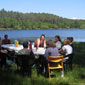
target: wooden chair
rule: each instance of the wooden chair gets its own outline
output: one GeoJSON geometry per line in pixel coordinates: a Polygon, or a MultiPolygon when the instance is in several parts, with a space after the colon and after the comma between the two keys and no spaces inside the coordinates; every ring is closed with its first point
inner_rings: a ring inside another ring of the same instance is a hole
{"type": "Polygon", "coordinates": [[[56,56],[58,57],[53,56],[49,56],[48,60],[49,58],[48,63],[48,67],[49,77],[50,80],[51,76],[51,71],[49,70],[54,69],[62,69],[63,75],[64,78],[64,73],[63,60],[63,56],[56,56]]]}

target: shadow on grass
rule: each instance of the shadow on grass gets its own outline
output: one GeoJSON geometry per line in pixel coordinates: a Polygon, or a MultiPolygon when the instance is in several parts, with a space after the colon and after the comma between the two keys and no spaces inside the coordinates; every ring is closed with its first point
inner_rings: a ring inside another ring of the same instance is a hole
{"type": "Polygon", "coordinates": [[[37,77],[39,76],[28,78],[29,77],[24,77],[20,75],[16,74],[12,72],[0,72],[0,85],[71,85],[69,83],[61,81],[59,82],[60,81],[50,80],[49,79],[42,76],[37,77]]]}

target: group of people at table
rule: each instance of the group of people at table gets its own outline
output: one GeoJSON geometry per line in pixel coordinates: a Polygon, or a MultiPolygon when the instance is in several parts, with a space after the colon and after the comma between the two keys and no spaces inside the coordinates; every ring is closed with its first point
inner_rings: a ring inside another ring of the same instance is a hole
{"type": "MultiPolygon", "coordinates": [[[[46,48],[45,53],[43,56],[44,60],[43,63],[43,67],[45,67],[45,72],[47,75],[47,69],[48,65],[47,65],[49,60],[48,59],[49,56],[53,56],[58,57],[56,56],[64,55],[64,61],[66,61],[69,57],[68,56],[73,53],[73,46],[72,41],[73,43],[73,38],[71,37],[66,37],[68,38],[64,40],[63,43],[63,45],[60,38],[60,36],[56,35],[55,37],[55,41],[51,40],[46,41],[45,36],[43,33],[40,37],[40,39],[39,37],[36,41],[35,39],[34,46],[34,48],[35,46],[37,50],[39,47],[43,47],[46,48]]],[[[32,50],[28,49],[28,45],[29,47],[28,42],[23,42],[23,49],[22,49],[16,54],[24,54],[28,55],[28,54],[33,57],[36,57],[31,55],[33,55],[33,54],[32,50]]],[[[1,40],[1,44],[10,44],[11,42],[12,41],[8,39],[8,35],[5,35],[4,38],[6,39],[1,40]]],[[[3,49],[5,50],[1,49],[1,45],[0,47],[0,52],[5,53],[7,53],[7,50],[3,49]]],[[[38,59],[35,58],[36,61],[35,61],[37,64],[38,59]]]]}

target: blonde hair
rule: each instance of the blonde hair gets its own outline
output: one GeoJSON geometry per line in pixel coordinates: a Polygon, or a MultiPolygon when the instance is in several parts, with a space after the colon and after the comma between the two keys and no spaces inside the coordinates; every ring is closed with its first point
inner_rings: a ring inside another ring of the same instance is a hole
{"type": "Polygon", "coordinates": [[[65,39],[64,42],[65,45],[69,45],[70,43],[71,42],[67,39],[65,39]]]}

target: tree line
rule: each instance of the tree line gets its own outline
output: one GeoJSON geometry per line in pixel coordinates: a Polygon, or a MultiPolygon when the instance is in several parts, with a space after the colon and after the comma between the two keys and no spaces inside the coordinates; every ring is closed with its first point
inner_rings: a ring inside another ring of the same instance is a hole
{"type": "Polygon", "coordinates": [[[0,10],[0,29],[7,29],[5,30],[10,29],[55,29],[64,28],[68,29],[73,28],[85,28],[85,20],[74,20],[60,17],[56,15],[45,13],[23,13],[19,12],[7,11],[5,9],[1,9],[3,10],[0,10]]]}

